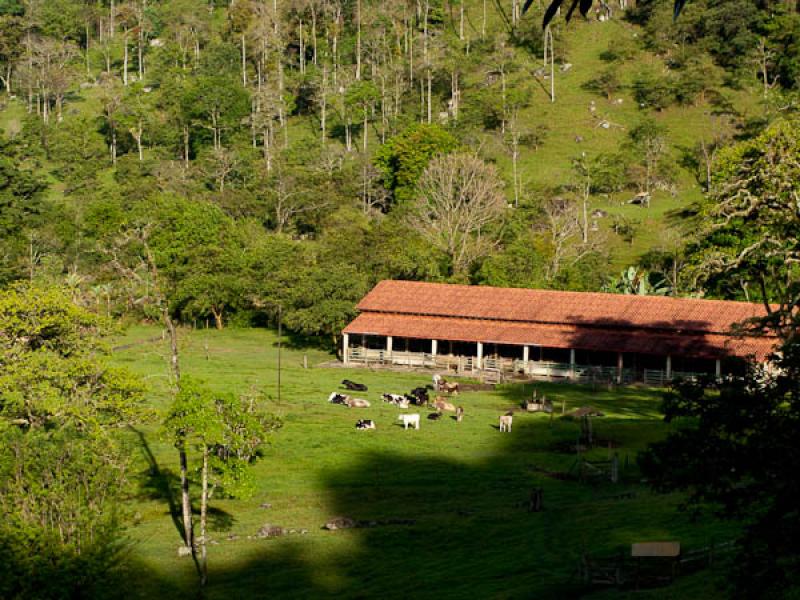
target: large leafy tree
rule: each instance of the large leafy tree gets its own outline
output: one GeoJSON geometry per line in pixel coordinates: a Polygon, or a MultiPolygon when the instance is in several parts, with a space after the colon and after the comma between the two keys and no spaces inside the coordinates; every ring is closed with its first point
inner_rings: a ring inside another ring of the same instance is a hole
{"type": "Polygon", "coordinates": [[[0,292],[0,597],[41,597],[64,598],[100,594],[120,559],[122,518],[121,504],[125,493],[130,454],[123,450],[122,430],[147,416],[141,407],[142,389],[140,382],[125,370],[109,366],[102,337],[109,330],[100,318],[73,304],[68,294],[58,289],[18,285],[0,292]]]}
{"type": "Polygon", "coordinates": [[[0,281],[6,280],[19,274],[18,258],[24,253],[25,239],[25,229],[36,225],[45,208],[43,195],[46,185],[26,164],[19,144],[0,135],[0,281]]]}
{"type": "Polygon", "coordinates": [[[697,278],[717,294],[740,296],[745,290],[748,298],[760,300],[771,315],[768,324],[788,335],[792,332],[800,299],[800,214],[796,208],[800,191],[800,134],[797,121],[780,121],[753,139],[732,146],[719,153],[711,194],[701,213],[702,221],[708,225],[693,251],[697,278]],[[775,302],[780,305],[776,311],[772,306],[775,302]]]}
{"type": "Polygon", "coordinates": [[[437,125],[416,124],[389,140],[377,150],[374,161],[377,167],[382,172],[385,186],[393,192],[395,201],[399,202],[410,200],[414,195],[416,182],[430,161],[434,156],[454,151],[458,146],[457,140],[448,132],[437,125]]]}
{"type": "Polygon", "coordinates": [[[796,597],[800,584],[800,555],[796,542],[800,529],[800,514],[797,501],[800,485],[795,468],[799,459],[796,433],[800,430],[800,345],[796,336],[800,290],[797,265],[800,260],[800,215],[797,209],[800,192],[800,143],[797,124],[781,121],[754,139],[735,145],[722,154],[712,194],[704,215],[708,224],[700,243],[696,259],[704,276],[722,290],[732,282],[744,282],[764,301],[765,317],[750,325],[776,335],[781,342],[780,352],[773,357],[773,369],[751,368],[745,376],[725,381],[716,392],[694,384],[681,385],[665,397],[665,416],[677,426],[665,441],[654,444],[640,460],[643,468],[657,490],[687,490],[691,507],[713,507],[721,516],[744,523],[736,585],[743,597],[796,597]]]}

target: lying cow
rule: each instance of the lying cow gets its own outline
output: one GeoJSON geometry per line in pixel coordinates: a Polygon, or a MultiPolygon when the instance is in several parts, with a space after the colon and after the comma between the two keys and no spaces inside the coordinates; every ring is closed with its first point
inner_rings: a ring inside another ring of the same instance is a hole
{"type": "Polygon", "coordinates": [[[404,396],[399,394],[383,393],[381,396],[384,402],[393,404],[397,404],[400,402],[406,401],[407,402],[404,396]]]}
{"type": "Polygon", "coordinates": [[[453,404],[446,401],[441,397],[436,397],[435,402],[434,400],[433,407],[440,411],[445,411],[456,412],[456,408],[453,404]]]}
{"type": "Polygon", "coordinates": [[[414,404],[420,406],[426,405],[429,401],[428,390],[424,387],[417,387],[412,390],[407,396],[413,405],[414,404]]]}
{"type": "Polygon", "coordinates": [[[357,383],[347,379],[344,379],[341,383],[346,389],[353,391],[359,391],[364,392],[368,391],[368,387],[364,384],[357,383]]]}
{"type": "Polygon", "coordinates": [[[398,420],[402,422],[404,429],[408,429],[409,426],[413,426],[414,429],[419,430],[420,426],[420,415],[416,413],[414,414],[404,414],[398,416],[398,420]]]}
{"type": "Polygon", "coordinates": [[[336,392],[334,392],[329,395],[328,402],[336,404],[340,404],[345,405],[350,398],[350,396],[336,392]]]}
{"type": "Polygon", "coordinates": [[[440,412],[436,412],[428,414],[427,418],[430,420],[438,420],[442,417],[442,413],[440,412]]]}
{"type": "Polygon", "coordinates": [[[513,416],[509,415],[504,415],[499,417],[500,432],[511,432],[513,416]]]}
{"type": "Polygon", "coordinates": [[[357,430],[375,430],[376,428],[374,421],[369,419],[359,419],[355,426],[357,430]]]}
{"type": "Polygon", "coordinates": [[[355,398],[351,398],[349,396],[345,403],[349,408],[366,408],[370,407],[369,401],[363,399],[355,398]]]}

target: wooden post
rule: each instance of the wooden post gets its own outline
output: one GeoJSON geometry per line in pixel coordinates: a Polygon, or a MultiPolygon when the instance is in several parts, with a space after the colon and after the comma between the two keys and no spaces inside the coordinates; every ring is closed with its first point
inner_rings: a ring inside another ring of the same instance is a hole
{"type": "Polygon", "coordinates": [[[619,458],[617,453],[615,453],[612,460],[611,465],[611,483],[618,483],[619,479],[619,458]]]}
{"type": "Polygon", "coordinates": [[[481,342],[477,342],[477,366],[478,370],[482,370],[483,356],[483,345],[481,342]]]}
{"type": "Polygon", "coordinates": [[[530,348],[526,344],[523,348],[523,371],[526,375],[530,369],[528,365],[530,357],[530,348]]]}
{"type": "Polygon", "coordinates": [[[671,355],[667,355],[666,358],[666,378],[667,380],[671,380],[672,376],[672,366],[671,355]]]}
{"type": "Polygon", "coordinates": [[[569,374],[571,380],[575,377],[575,349],[570,349],[570,370],[569,374]]]}
{"type": "Polygon", "coordinates": [[[431,354],[434,358],[437,356],[438,348],[438,340],[433,339],[432,341],[431,339],[431,354]]]}
{"type": "Polygon", "coordinates": [[[304,354],[303,357],[303,368],[306,369],[308,368],[308,363],[307,354],[304,354]]]}
{"type": "Polygon", "coordinates": [[[349,334],[345,333],[343,336],[343,362],[345,365],[349,364],[349,334]]]}
{"type": "Polygon", "coordinates": [[[622,385],[623,375],[623,353],[619,351],[617,358],[617,383],[622,385]]]}
{"type": "Polygon", "coordinates": [[[721,361],[720,359],[716,359],[715,364],[715,374],[717,379],[720,379],[722,374],[721,367],[721,361]]]}
{"type": "Polygon", "coordinates": [[[393,337],[391,336],[387,336],[386,339],[386,355],[390,362],[391,362],[391,358],[393,349],[393,337]]]}

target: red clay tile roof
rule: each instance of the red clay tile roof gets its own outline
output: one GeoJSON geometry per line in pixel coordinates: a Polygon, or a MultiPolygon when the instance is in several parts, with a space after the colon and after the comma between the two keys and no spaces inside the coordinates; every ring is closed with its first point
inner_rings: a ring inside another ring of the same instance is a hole
{"type": "Polygon", "coordinates": [[[494,343],[539,345],[548,347],[676,355],[712,358],[731,355],[764,359],[775,345],[775,339],[768,337],[736,337],[729,332],[734,324],[763,314],[764,309],[758,305],[738,302],[660,297],[472,286],[396,281],[382,281],[357,305],[361,313],[343,332],[414,338],[494,343]]]}

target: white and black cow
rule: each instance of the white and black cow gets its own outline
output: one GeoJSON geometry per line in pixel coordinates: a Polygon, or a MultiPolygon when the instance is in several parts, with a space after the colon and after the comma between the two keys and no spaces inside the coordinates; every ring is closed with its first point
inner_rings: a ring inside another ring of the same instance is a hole
{"type": "Polygon", "coordinates": [[[350,396],[336,392],[334,392],[329,395],[328,402],[332,403],[337,404],[345,405],[350,398],[350,396]]]}
{"type": "Polygon", "coordinates": [[[357,430],[375,430],[376,426],[373,420],[369,419],[359,419],[355,426],[357,430]]]}

